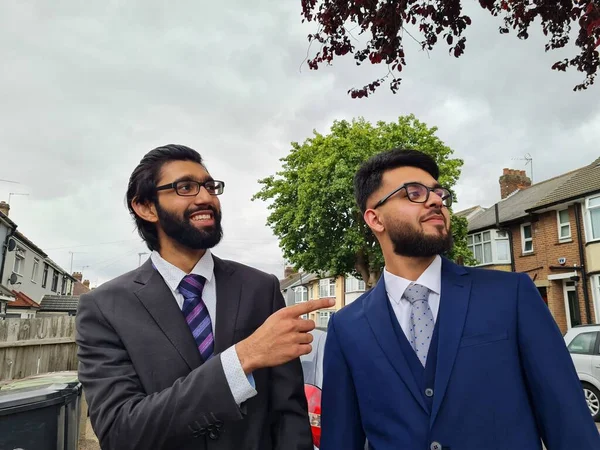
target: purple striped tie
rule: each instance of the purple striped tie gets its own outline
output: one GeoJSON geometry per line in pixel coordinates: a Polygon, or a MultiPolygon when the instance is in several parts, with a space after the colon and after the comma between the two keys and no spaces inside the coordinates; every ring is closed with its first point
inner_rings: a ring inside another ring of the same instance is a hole
{"type": "Polygon", "coordinates": [[[206,306],[202,298],[202,293],[205,282],[205,278],[199,275],[191,274],[185,276],[179,284],[179,291],[185,298],[182,311],[195,340],[198,348],[203,359],[206,361],[212,356],[214,349],[214,338],[211,320],[206,306]]]}

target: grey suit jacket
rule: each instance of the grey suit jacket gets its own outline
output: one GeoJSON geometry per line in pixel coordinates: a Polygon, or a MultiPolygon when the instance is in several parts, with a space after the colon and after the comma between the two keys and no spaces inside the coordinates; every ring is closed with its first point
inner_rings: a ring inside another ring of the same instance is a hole
{"type": "Polygon", "coordinates": [[[81,296],[76,321],[76,339],[78,346],[79,376],[89,408],[91,422],[103,450],[137,449],[142,450],[190,449],[233,450],[312,450],[313,446],[304,391],[301,365],[298,359],[275,368],[257,370],[253,374],[258,394],[238,407],[229,388],[218,354],[251,334],[275,311],[284,306],[277,278],[241,264],[214,258],[217,295],[215,342],[215,357],[203,363],[193,338],[171,291],[149,261],[137,269],[102,285],[89,293],[81,296]]]}

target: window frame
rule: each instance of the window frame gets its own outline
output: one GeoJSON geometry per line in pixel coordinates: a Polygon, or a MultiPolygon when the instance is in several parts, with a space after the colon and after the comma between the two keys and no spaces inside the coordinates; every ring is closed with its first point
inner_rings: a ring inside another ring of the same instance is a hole
{"type": "Polygon", "coordinates": [[[570,212],[568,207],[563,209],[556,211],[557,215],[558,238],[560,242],[564,241],[568,241],[572,240],[572,234],[570,218],[570,212]],[[567,223],[561,222],[560,213],[566,211],[567,215],[567,223]],[[563,227],[568,227],[568,236],[562,236],[561,232],[563,227]]]}
{"type": "Polygon", "coordinates": [[[32,271],[31,280],[33,283],[37,283],[37,278],[39,270],[39,265],[40,261],[38,258],[34,258],[33,266],[32,271]]]}
{"type": "Polygon", "coordinates": [[[585,198],[585,214],[586,218],[585,222],[586,234],[586,241],[589,242],[600,241],[600,230],[598,230],[598,236],[594,236],[594,230],[592,224],[592,215],[593,211],[600,215],[600,195],[593,195],[585,198]],[[590,202],[595,200],[599,201],[599,205],[590,206],[590,202]]]}
{"type": "Polygon", "coordinates": [[[526,255],[534,253],[533,234],[533,228],[532,223],[528,222],[528,223],[521,224],[520,228],[521,234],[521,243],[522,255],[526,255]],[[526,226],[530,228],[530,238],[526,238],[525,235],[525,230],[526,226]],[[531,242],[531,248],[530,250],[526,250],[526,244],[527,242],[531,242]]]}
{"type": "Polygon", "coordinates": [[[24,275],[25,264],[26,254],[26,250],[22,247],[17,245],[15,249],[15,257],[13,265],[13,273],[14,273],[20,276],[24,275]],[[16,269],[19,265],[18,270],[16,269]]]}
{"type": "Polygon", "coordinates": [[[319,280],[319,298],[331,298],[336,296],[336,282],[335,278],[324,278],[319,280]],[[323,295],[323,289],[326,289],[328,295],[323,295]],[[332,292],[333,289],[333,294],[332,292]]]}
{"type": "Polygon", "coordinates": [[[303,303],[307,301],[308,301],[308,289],[304,286],[298,286],[294,288],[294,304],[303,303]],[[299,292],[301,294],[301,298],[299,300],[298,297],[299,292]],[[303,296],[306,298],[302,299],[302,297],[303,296]]]}

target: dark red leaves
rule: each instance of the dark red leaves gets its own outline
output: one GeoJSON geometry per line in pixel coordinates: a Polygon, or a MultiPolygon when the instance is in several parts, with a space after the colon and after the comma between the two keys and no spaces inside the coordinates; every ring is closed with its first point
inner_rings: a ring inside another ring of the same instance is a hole
{"type": "MultiPolygon", "coordinates": [[[[404,38],[417,39],[422,49],[431,50],[438,42],[438,38],[444,40],[453,56],[460,57],[465,51],[466,39],[462,34],[472,22],[469,16],[462,15],[461,0],[301,0],[303,20],[318,22],[319,28],[317,33],[308,35],[309,42],[321,44],[318,53],[307,62],[310,69],[317,70],[321,64],[331,64],[334,58],[352,53],[358,66],[368,59],[371,64],[385,64],[389,67],[387,75],[358,89],[353,88],[348,91],[352,98],[367,98],[390,76],[390,89],[395,93],[400,88],[401,79],[393,77],[392,72],[401,71],[405,65],[404,38]],[[363,44],[349,37],[350,32],[346,28],[350,23],[357,34],[368,33],[370,39],[363,44]]],[[[572,58],[557,62],[551,68],[555,70],[564,71],[570,66],[586,75],[584,82],[576,86],[574,90],[586,89],[593,83],[600,66],[600,61],[597,49],[600,45],[600,0],[494,0],[479,0],[481,7],[495,16],[502,16],[504,24],[498,28],[501,34],[507,34],[514,29],[518,38],[527,39],[529,35],[529,28],[534,22],[541,23],[542,31],[550,39],[545,46],[546,51],[565,47],[569,42],[571,27],[578,26],[579,30],[575,43],[581,52],[572,58]]]]}

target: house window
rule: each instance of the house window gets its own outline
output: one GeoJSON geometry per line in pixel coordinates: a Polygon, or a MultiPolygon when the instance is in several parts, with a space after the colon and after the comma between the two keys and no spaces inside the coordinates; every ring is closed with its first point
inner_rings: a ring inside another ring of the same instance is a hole
{"type": "Polygon", "coordinates": [[[39,265],[39,261],[36,257],[36,259],[34,259],[32,274],[31,279],[32,282],[36,282],[38,275],[39,265]]]}
{"type": "Polygon", "coordinates": [[[365,282],[362,280],[360,280],[353,276],[347,276],[345,280],[346,286],[346,292],[361,292],[365,291],[365,282]]]}
{"type": "Polygon", "coordinates": [[[295,303],[307,302],[308,298],[308,293],[307,288],[303,286],[299,286],[294,289],[294,295],[295,303]]]}
{"type": "Polygon", "coordinates": [[[13,272],[17,274],[22,275],[24,267],[25,261],[25,251],[22,247],[17,247],[15,251],[15,259],[14,263],[13,272]]]}
{"type": "Polygon", "coordinates": [[[491,231],[484,231],[486,232],[472,234],[467,237],[468,247],[471,251],[479,264],[489,264],[493,262],[492,253],[491,231]]]}
{"type": "Polygon", "coordinates": [[[53,277],[52,281],[51,290],[52,292],[56,292],[58,288],[59,275],[57,271],[55,269],[53,272],[53,277]]]}
{"type": "Polygon", "coordinates": [[[571,238],[571,229],[569,213],[569,209],[565,209],[557,212],[558,224],[558,232],[559,240],[567,240],[571,238]]]}
{"type": "Polygon", "coordinates": [[[329,278],[327,279],[323,279],[319,280],[319,298],[331,297],[335,297],[335,278],[329,278]]]}
{"type": "Polygon", "coordinates": [[[330,319],[334,312],[335,311],[320,311],[319,314],[318,320],[318,324],[317,326],[321,328],[326,328],[330,319]]]}
{"type": "Polygon", "coordinates": [[[49,267],[47,263],[44,263],[44,266],[42,280],[42,288],[46,288],[47,282],[48,277],[49,267]]]}
{"type": "Polygon", "coordinates": [[[587,199],[586,204],[587,213],[588,217],[589,229],[589,240],[596,240],[600,239],[600,196],[596,196],[587,199]]]}
{"type": "Polygon", "coordinates": [[[66,286],[67,288],[67,276],[65,275],[64,274],[62,278],[61,289],[61,294],[64,295],[67,293],[66,286]]]}
{"type": "Polygon", "coordinates": [[[522,253],[532,253],[533,251],[532,224],[523,224],[521,226],[522,248],[522,253]]]}

